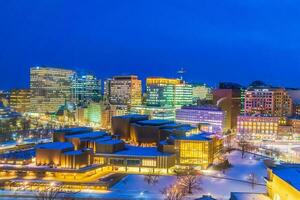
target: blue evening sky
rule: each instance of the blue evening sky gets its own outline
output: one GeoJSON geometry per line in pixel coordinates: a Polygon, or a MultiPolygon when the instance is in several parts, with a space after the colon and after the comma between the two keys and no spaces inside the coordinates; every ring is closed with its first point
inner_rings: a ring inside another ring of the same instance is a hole
{"type": "Polygon", "coordinates": [[[176,77],[176,72],[181,66],[187,70],[185,77],[188,81],[208,83],[213,86],[220,81],[232,81],[247,85],[253,80],[260,79],[275,85],[300,87],[300,0],[295,0],[0,0],[0,89],[6,89],[16,87],[29,87],[29,66],[42,65],[63,67],[73,69],[84,69],[92,72],[102,79],[115,75],[136,74],[143,78],[150,76],[157,76],[176,77]]]}

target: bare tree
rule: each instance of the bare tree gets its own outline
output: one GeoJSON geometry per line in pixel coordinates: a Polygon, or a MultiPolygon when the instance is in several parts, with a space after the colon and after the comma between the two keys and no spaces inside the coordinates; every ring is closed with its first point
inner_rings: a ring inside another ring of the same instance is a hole
{"type": "Polygon", "coordinates": [[[63,194],[75,194],[75,192],[71,192],[67,190],[65,190],[62,184],[50,183],[51,184],[44,186],[46,187],[41,189],[37,192],[36,197],[36,199],[39,200],[49,200],[66,199],[72,199],[74,198],[69,198],[63,197],[63,194]]]}
{"type": "Polygon", "coordinates": [[[178,177],[178,181],[177,179],[178,184],[182,189],[185,193],[192,194],[194,190],[201,190],[200,183],[200,177],[197,171],[192,167],[188,167],[183,171],[181,173],[178,177]]]}
{"type": "Polygon", "coordinates": [[[242,140],[238,142],[238,146],[239,146],[242,152],[242,158],[246,157],[245,156],[245,152],[246,152],[251,148],[250,145],[251,147],[250,143],[244,140],[242,140]]]}
{"type": "Polygon", "coordinates": [[[160,173],[154,174],[153,173],[150,169],[148,173],[149,174],[144,175],[144,181],[148,183],[150,185],[154,185],[158,183],[160,175],[158,174],[160,173]]]}
{"type": "Polygon", "coordinates": [[[256,185],[258,180],[257,179],[257,175],[253,172],[251,173],[250,173],[247,179],[251,185],[252,189],[254,189],[255,185],[256,185]]]}
{"type": "Polygon", "coordinates": [[[164,200],[182,200],[184,198],[185,194],[185,193],[182,189],[182,187],[178,186],[175,182],[175,184],[169,186],[163,189],[161,192],[164,196],[164,200]]]}

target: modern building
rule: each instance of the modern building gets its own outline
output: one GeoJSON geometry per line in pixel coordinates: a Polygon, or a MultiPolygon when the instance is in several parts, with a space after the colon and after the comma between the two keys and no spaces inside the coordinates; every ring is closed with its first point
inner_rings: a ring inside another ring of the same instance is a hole
{"type": "Polygon", "coordinates": [[[70,70],[56,68],[44,67],[32,67],[30,70],[30,83],[31,97],[30,101],[31,107],[31,112],[36,113],[49,113],[56,112],[60,106],[66,103],[71,101],[71,94],[72,78],[75,73],[74,71],[70,70]]]}
{"type": "Polygon", "coordinates": [[[22,113],[29,112],[30,110],[30,101],[31,93],[29,89],[15,89],[11,91],[9,100],[9,104],[11,108],[17,112],[22,113]]]}
{"type": "Polygon", "coordinates": [[[196,126],[198,126],[201,130],[201,125],[206,126],[208,125],[209,127],[207,131],[213,133],[222,133],[225,121],[225,113],[219,108],[215,106],[184,106],[180,109],[176,109],[176,121],[180,123],[184,123],[189,124],[196,126]]]}
{"type": "Polygon", "coordinates": [[[256,81],[250,85],[245,92],[245,97],[244,110],[245,114],[251,115],[252,114],[265,114],[273,116],[281,117],[286,116],[291,116],[293,112],[292,107],[292,99],[284,88],[278,88],[269,86],[259,81],[256,81]]]}
{"type": "Polygon", "coordinates": [[[129,106],[129,107],[133,106],[137,106],[141,105],[142,101],[142,84],[141,80],[139,80],[137,76],[132,75],[130,76],[116,76],[111,79],[106,80],[104,84],[104,97],[107,102],[112,105],[118,105],[129,106]]]}
{"type": "Polygon", "coordinates": [[[130,114],[136,114],[145,115],[149,115],[149,119],[159,119],[175,121],[175,112],[176,108],[175,107],[167,106],[162,107],[158,106],[148,106],[144,105],[140,106],[130,107],[130,114]]]}
{"type": "Polygon", "coordinates": [[[145,146],[153,146],[158,145],[159,141],[164,140],[172,134],[177,135],[183,135],[190,134],[198,132],[197,128],[189,125],[181,124],[174,123],[173,121],[163,120],[148,120],[149,116],[143,115],[127,115],[123,116],[116,116],[112,118],[112,133],[121,137],[121,138],[131,142],[131,143],[140,145],[145,146]]]}
{"type": "Polygon", "coordinates": [[[192,104],[192,85],[188,84],[183,81],[179,79],[174,79],[162,78],[150,77],[152,78],[147,78],[146,82],[147,86],[146,90],[147,96],[146,104],[149,106],[155,106],[166,107],[164,106],[179,107],[184,105],[188,105],[192,104]]]}
{"type": "Polygon", "coordinates": [[[172,139],[168,139],[164,141],[160,142],[159,147],[163,152],[175,152],[177,160],[176,159],[176,164],[180,166],[194,166],[199,167],[202,169],[207,169],[213,162],[216,157],[220,154],[223,147],[223,139],[218,136],[214,134],[207,133],[203,133],[193,134],[194,135],[174,137],[172,139]]]}
{"type": "Polygon", "coordinates": [[[237,122],[237,116],[240,115],[241,107],[241,92],[242,88],[240,85],[233,83],[220,83],[218,88],[213,91],[213,103],[220,108],[225,112],[225,118],[224,131],[228,131],[229,130],[234,131],[236,130],[237,122]]]}
{"type": "Polygon", "coordinates": [[[275,200],[295,200],[300,198],[300,165],[294,164],[296,165],[288,164],[283,164],[275,167],[271,168],[268,169],[267,183],[267,192],[270,199],[275,200]]]}
{"type": "Polygon", "coordinates": [[[99,102],[101,99],[101,91],[102,93],[101,86],[101,80],[97,79],[98,78],[93,75],[89,74],[74,74],[73,78],[72,79],[72,101],[78,105],[84,106],[90,104],[88,103],[99,102]]]}

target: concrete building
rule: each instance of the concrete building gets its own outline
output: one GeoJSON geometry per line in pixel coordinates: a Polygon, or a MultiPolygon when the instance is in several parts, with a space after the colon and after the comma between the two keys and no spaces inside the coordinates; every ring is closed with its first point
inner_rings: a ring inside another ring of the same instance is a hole
{"type": "Polygon", "coordinates": [[[30,101],[31,93],[29,89],[15,89],[11,91],[9,99],[9,104],[11,108],[17,112],[22,113],[29,112],[30,110],[30,101]]]}
{"type": "Polygon", "coordinates": [[[205,84],[194,84],[192,85],[193,95],[193,102],[194,104],[198,104],[199,101],[204,101],[202,100],[211,101],[213,100],[212,90],[213,89],[209,87],[205,84]]]}
{"type": "Polygon", "coordinates": [[[75,73],[74,71],[70,70],[56,68],[44,67],[32,67],[30,70],[30,83],[31,97],[30,101],[31,107],[31,111],[34,113],[52,113],[58,111],[59,107],[63,105],[67,102],[71,102],[71,92],[72,78],[75,73]]]}
{"type": "Polygon", "coordinates": [[[139,80],[137,76],[131,75],[133,76],[116,76],[111,79],[106,80],[104,84],[104,97],[108,102],[110,104],[114,105],[133,106],[137,106],[141,105],[142,101],[142,85],[141,80],[139,80]]]}
{"type": "Polygon", "coordinates": [[[236,130],[237,122],[237,116],[240,115],[241,107],[241,92],[242,88],[240,85],[233,83],[220,83],[218,88],[213,91],[213,104],[217,106],[222,109],[225,113],[225,118],[224,131],[228,131],[229,130],[234,131],[236,130]]]}
{"type": "Polygon", "coordinates": [[[149,119],[156,119],[169,120],[174,121],[175,119],[175,112],[176,108],[171,106],[147,106],[144,105],[140,106],[130,107],[130,114],[134,114],[147,115],[149,116],[149,119]]]}
{"type": "Polygon", "coordinates": [[[196,126],[198,126],[201,130],[201,125],[205,126],[208,125],[208,130],[206,131],[213,133],[221,133],[223,132],[223,128],[225,121],[225,115],[224,111],[223,111],[217,107],[213,106],[184,106],[180,109],[176,109],[176,121],[180,123],[184,123],[189,124],[196,126]]]}

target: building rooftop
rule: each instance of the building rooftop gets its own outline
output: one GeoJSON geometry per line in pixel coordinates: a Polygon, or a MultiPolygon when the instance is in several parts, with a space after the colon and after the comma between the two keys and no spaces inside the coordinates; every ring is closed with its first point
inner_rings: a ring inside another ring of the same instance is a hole
{"type": "Polygon", "coordinates": [[[103,137],[108,134],[105,132],[98,131],[96,132],[91,132],[78,134],[70,135],[65,136],[65,138],[71,138],[86,139],[91,139],[103,137]]]}
{"type": "Polygon", "coordinates": [[[123,156],[133,156],[144,157],[142,156],[149,157],[164,156],[168,156],[173,155],[169,153],[165,153],[158,151],[157,147],[143,147],[128,145],[126,145],[124,150],[123,150],[113,153],[114,155],[123,156]]]}
{"type": "Polygon", "coordinates": [[[99,144],[104,144],[111,145],[125,143],[121,140],[113,139],[109,140],[104,140],[96,142],[99,144]]]}
{"type": "Polygon", "coordinates": [[[38,144],[36,147],[36,149],[54,149],[61,150],[69,148],[73,148],[73,144],[69,142],[50,142],[52,143],[38,144]]]}
{"type": "Polygon", "coordinates": [[[194,140],[203,141],[207,141],[211,140],[211,136],[214,135],[209,133],[203,132],[201,133],[195,134],[188,136],[178,137],[175,139],[180,140],[194,140]]]}
{"type": "Polygon", "coordinates": [[[1,160],[4,159],[8,159],[25,160],[30,159],[35,156],[35,150],[33,149],[28,149],[30,150],[25,150],[16,152],[12,152],[8,153],[0,154],[0,158],[1,160]]]}
{"type": "Polygon", "coordinates": [[[83,152],[80,150],[75,150],[73,151],[69,151],[62,153],[65,155],[81,155],[83,152]]]}
{"type": "Polygon", "coordinates": [[[171,125],[175,123],[173,121],[158,119],[154,119],[152,120],[147,120],[136,122],[137,124],[145,126],[158,126],[167,125],[171,125]]]}
{"type": "Polygon", "coordinates": [[[180,109],[193,110],[198,110],[213,111],[218,111],[223,112],[221,109],[216,106],[210,105],[212,106],[196,106],[190,105],[192,106],[184,106],[180,109]]]}
{"type": "Polygon", "coordinates": [[[113,116],[113,118],[118,118],[133,119],[148,118],[148,115],[133,114],[129,114],[129,115],[113,116]]]}
{"type": "Polygon", "coordinates": [[[266,194],[258,193],[250,193],[236,192],[232,192],[231,194],[231,198],[235,200],[271,200],[266,194]]]}
{"type": "Polygon", "coordinates": [[[273,168],[272,169],[273,174],[275,174],[276,175],[289,184],[297,190],[300,191],[300,164],[291,165],[287,164],[288,165],[282,164],[284,165],[279,165],[273,168]]]}
{"type": "Polygon", "coordinates": [[[72,134],[73,132],[74,134],[77,133],[88,132],[92,132],[93,130],[92,128],[84,127],[76,127],[72,128],[68,128],[58,129],[53,132],[63,132],[72,134]]]}

